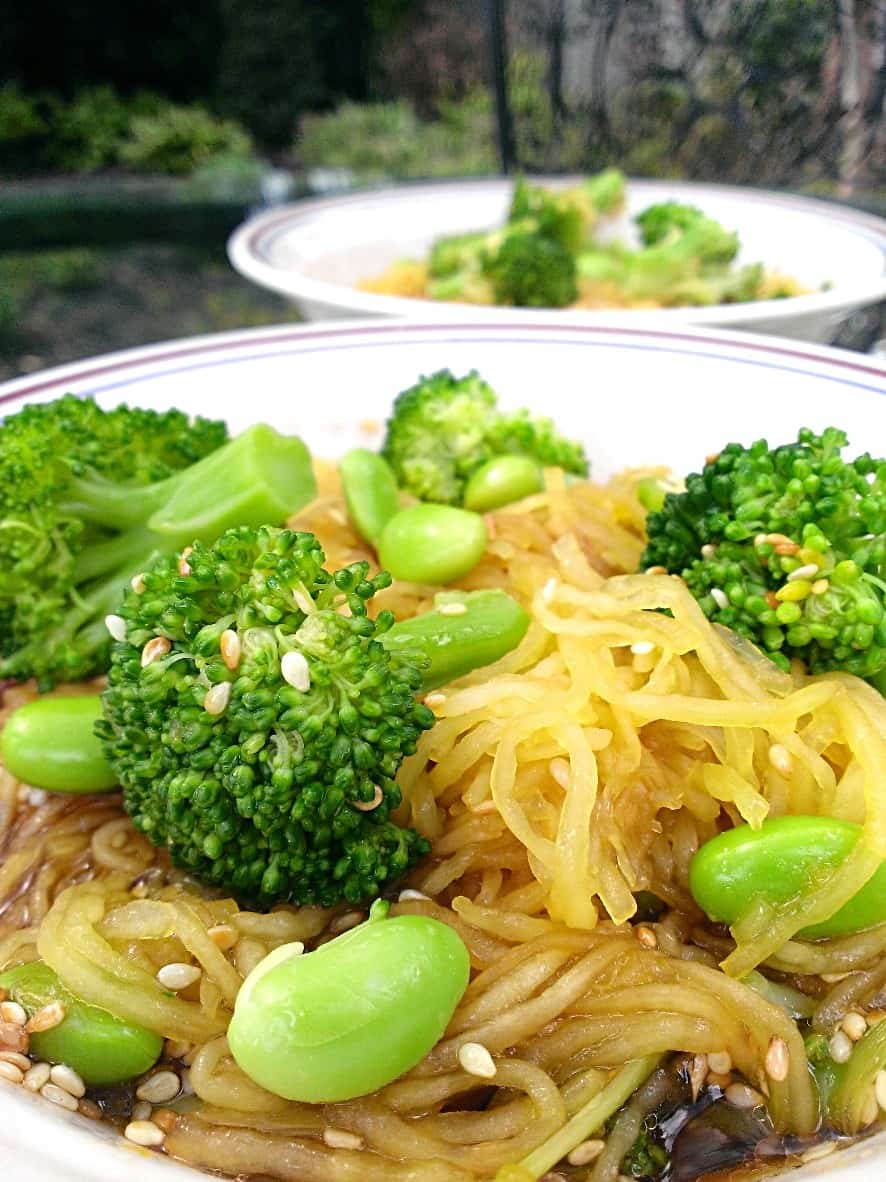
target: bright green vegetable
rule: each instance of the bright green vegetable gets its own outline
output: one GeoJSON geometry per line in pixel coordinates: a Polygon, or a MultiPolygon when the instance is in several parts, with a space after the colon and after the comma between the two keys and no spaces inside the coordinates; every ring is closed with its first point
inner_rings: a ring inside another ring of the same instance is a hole
{"type": "Polygon", "coordinates": [[[365,1095],[388,1084],[421,1061],[441,1037],[469,980],[469,955],[463,943],[449,926],[418,914],[387,919],[388,904],[380,900],[373,904],[368,921],[309,953],[301,953],[302,945],[285,945],[267,956],[249,976],[239,993],[227,1036],[232,1054],[243,1071],[264,1088],[287,1099],[311,1103],[338,1102],[365,1095]]]}
{"type": "Polygon", "coordinates": [[[574,302],[578,296],[575,260],[570,251],[557,240],[530,230],[514,231],[505,236],[501,244],[486,261],[484,271],[491,281],[496,304],[520,307],[564,307],[574,302]]]}
{"type": "Polygon", "coordinates": [[[653,477],[645,477],[637,482],[637,495],[642,505],[650,512],[659,512],[664,504],[665,490],[661,483],[653,477]]]}
{"type": "Polygon", "coordinates": [[[137,1025],[119,1019],[102,1009],[82,1002],[66,990],[53,970],[43,962],[35,961],[12,969],[0,975],[0,986],[31,1015],[44,1006],[56,1001],[63,1005],[66,1015],[60,1024],[48,1030],[30,1035],[30,1050],[37,1058],[54,1063],[63,1063],[73,1068],[88,1085],[101,1086],[119,1083],[137,1077],[149,1069],[160,1058],[164,1040],[158,1035],[137,1025]]]}
{"type": "Polygon", "coordinates": [[[390,466],[381,455],[366,449],[352,449],[341,459],[339,466],[339,473],[348,512],[353,525],[362,538],[375,545],[387,521],[400,509],[400,499],[396,478],[390,466]]]}
{"type": "MultiPolygon", "coordinates": [[[[181,577],[175,559],[163,559],[144,573],[144,592],[129,591],[119,609],[127,638],[113,647],[109,683],[103,696],[105,719],[95,725],[106,755],[118,776],[134,826],[196,877],[248,900],[330,904],[371,898],[428,852],[428,841],[391,819],[402,798],[395,779],[401,762],[435,718],[419,701],[425,667],[439,669],[434,632],[416,637],[407,651],[388,652],[383,640],[394,621],[390,611],[370,620],[366,604],[392,580],[385,571],[370,579],[365,561],[328,573],[321,545],[312,534],[265,527],[230,530],[212,545],[196,544],[188,558],[190,575],[181,577]],[[142,648],[159,634],[169,640],[169,651],[142,667],[142,648]]],[[[461,673],[500,653],[488,636],[484,646],[466,642],[449,655],[461,673]]],[[[507,641],[519,639],[512,616],[503,612],[500,627],[507,641]]]]}
{"type": "Polygon", "coordinates": [[[380,563],[398,579],[413,582],[444,585],[465,576],[482,558],[488,539],[485,522],[479,514],[443,505],[419,504],[401,510],[391,518],[385,527],[378,542],[378,552],[380,563]]]}
{"type": "Polygon", "coordinates": [[[525,456],[503,455],[494,458],[475,471],[468,481],[464,493],[464,508],[483,513],[517,501],[543,489],[544,483],[542,471],[537,463],[525,456]]]}
{"type": "Polygon", "coordinates": [[[870,1120],[872,1095],[878,1075],[886,1068],[886,1023],[881,1022],[869,1029],[862,1039],[854,1045],[849,1059],[833,1073],[833,1085],[827,1097],[827,1105],[831,1120],[840,1131],[850,1135],[859,1133],[870,1120]]]}
{"type": "Polygon", "coordinates": [[[102,715],[100,700],[93,696],[40,698],[21,707],[12,714],[0,733],[0,755],[5,766],[12,775],[33,786],[51,791],[73,793],[103,792],[115,787],[118,780],[103,754],[100,743],[94,734],[94,724],[102,715]]]}
{"type": "Polygon", "coordinates": [[[423,668],[423,689],[430,690],[456,680],[473,670],[493,663],[517,647],[528,629],[529,617],[516,601],[499,589],[466,593],[453,591],[438,594],[435,600],[435,609],[396,623],[382,636],[382,643],[389,652],[407,654],[417,647],[428,656],[429,664],[423,668]],[[455,606],[464,610],[458,614],[450,614],[455,606]]]}
{"type": "MultiPolygon", "coordinates": [[[[851,851],[861,834],[861,826],[832,818],[789,816],[765,820],[758,831],[742,825],[726,831],[702,846],[690,863],[690,887],[697,904],[716,922],[733,923],[758,899],[777,905],[806,894],[821,877],[834,871],[851,851]]],[[[803,930],[799,935],[813,939],[850,934],[886,922],[886,866],[885,862],[863,888],[827,920],[803,930]]]]}

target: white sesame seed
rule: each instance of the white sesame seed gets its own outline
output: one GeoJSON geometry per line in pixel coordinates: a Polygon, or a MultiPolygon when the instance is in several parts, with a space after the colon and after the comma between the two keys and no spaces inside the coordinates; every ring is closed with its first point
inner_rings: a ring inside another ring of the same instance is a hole
{"type": "Polygon", "coordinates": [[[151,1104],[146,1101],[137,1101],[133,1106],[131,1116],[132,1121],[140,1121],[150,1119],[153,1109],[151,1104]]]}
{"type": "Polygon", "coordinates": [[[193,551],[193,547],[188,546],[183,549],[177,565],[177,569],[180,576],[186,577],[191,574],[191,566],[187,560],[193,551]]]}
{"type": "Polygon", "coordinates": [[[221,925],[216,925],[208,929],[207,934],[214,944],[222,951],[228,951],[237,943],[239,936],[235,928],[229,925],[223,924],[221,925]]]}
{"type": "Polygon", "coordinates": [[[719,608],[724,611],[729,606],[729,602],[728,598],[723,590],[719,588],[711,588],[710,594],[719,608]]]}
{"type": "Polygon", "coordinates": [[[572,1150],[567,1157],[569,1164],[576,1166],[588,1165],[599,1157],[605,1147],[605,1141],[598,1139],[590,1139],[581,1143],[572,1150]]]}
{"type": "Polygon", "coordinates": [[[26,1071],[23,1082],[24,1087],[29,1090],[35,1092],[39,1092],[45,1084],[49,1082],[51,1069],[50,1064],[46,1062],[41,1061],[34,1064],[30,1069],[26,1071]]]}
{"type": "Polygon", "coordinates": [[[198,966],[177,962],[163,965],[156,975],[158,982],[165,988],[176,991],[185,989],[200,979],[203,970],[198,966]]]}
{"type": "Polygon", "coordinates": [[[0,1061],[0,1078],[12,1083],[18,1084],[22,1083],[24,1076],[24,1072],[15,1064],[4,1061],[0,1061]]]}
{"type": "Polygon", "coordinates": [[[203,701],[203,707],[206,712],[213,716],[221,715],[226,709],[230,700],[232,689],[231,682],[221,682],[212,686],[206,694],[203,701]]]}
{"type": "Polygon", "coordinates": [[[126,622],[121,616],[114,614],[107,614],[104,619],[105,626],[108,632],[115,641],[122,642],[126,640],[126,622]]]}
{"type": "Polygon", "coordinates": [[[363,1148],[364,1142],[362,1137],[348,1131],[332,1127],[326,1127],[322,1135],[324,1143],[329,1147],[335,1149],[342,1149],[359,1150],[363,1148]]]}
{"type": "Polygon", "coordinates": [[[141,655],[141,664],[142,668],[148,667],[156,660],[168,654],[171,649],[171,643],[168,638],[160,636],[153,638],[144,645],[141,655]]]}
{"type": "Polygon", "coordinates": [[[852,1048],[852,1043],[848,1036],[840,1029],[829,1040],[828,1047],[831,1058],[837,1063],[843,1063],[847,1062],[851,1054],[852,1048]]]}
{"type": "Polygon", "coordinates": [[[777,773],[787,780],[792,777],[794,768],[793,758],[789,750],[781,744],[774,744],[770,746],[768,753],[768,759],[770,764],[777,773]]]}
{"type": "Polygon", "coordinates": [[[819,578],[812,583],[811,590],[811,595],[818,596],[824,594],[829,588],[830,584],[828,578],[819,578]]]}
{"type": "Polygon", "coordinates": [[[555,577],[550,577],[543,586],[541,594],[542,600],[546,603],[551,602],[556,594],[559,586],[559,580],[555,577]]]}
{"type": "Polygon", "coordinates": [[[306,615],[312,614],[316,610],[316,605],[314,601],[310,596],[299,590],[293,590],[293,598],[298,609],[306,615]]]}
{"type": "Polygon", "coordinates": [[[78,1073],[72,1068],[65,1064],[59,1064],[52,1067],[50,1073],[51,1082],[78,1098],[84,1097],[86,1089],[84,1082],[78,1073]]]}
{"type": "Polygon", "coordinates": [[[834,1141],[827,1141],[814,1146],[804,1152],[800,1155],[800,1159],[807,1164],[828,1156],[837,1149],[837,1143],[834,1141]]]}
{"type": "Polygon", "coordinates": [[[428,708],[433,709],[438,706],[442,706],[446,701],[446,695],[438,692],[431,692],[425,696],[424,703],[428,708]]]}
{"type": "Polygon", "coordinates": [[[143,1147],[156,1147],[162,1145],[165,1139],[165,1134],[159,1126],[150,1120],[136,1120],[131,1122],[124,1128],[124,1135],[127,1140],[143,1147]]]}
{"type": "Polygon", "coordinates": [[[26,1055],[13,1051],[0,1051],[0,1061],[12,1064],[16,1066],[24,1072],[28,1071],[32,1065],[31,1061],[26,1055]]]}
{"type": "Polygon", "coordinates": [[[459,616],[467,613],[467,605],[458,601],[454,602],[445,603],[438,608],[438,614],[445,616],[459,616]]]}
{"type": "Polygon", "coordinates": [[[565,791],[569,789],[571,782],[571,766],[565,758],[559,757],[551,759],[548,766],[551,776],[561,788],[565,791]]]}
{"type": "Polygon", "coordinates": [[[131,578],[130,585],[133,592],[140,595],[143,594],[146,589],[145,579],[143,573],[138,573],[131,578]]]}
{"type": "Polygon", "coordinates": [[[708,1073],[708,1060],[707,1055],[703,1054],[693,1056],[688,1071],[691,1090],[691,1094],[693,1102],[697,1099],[698,1095],[708,1073]]]}
{"type": "Polygon", "coordinates": [[[653,652],[655,648],[654,643],[649,641],[640,641],[633,643],[630,647],[631,654],[639,656],[647,655],[653,652]]]}
{"type": "Polygon", "coordinates": [[[863,1038],[866,1033],[868,1028],[868,1024],[864,1016],[860,1013],[856,1011],[851,1011],[846,1014],[841,1023],[841,1028],[851,1041],[856,1042],[863,1038]]]}
{"type": "Polygon", "coordinates": [[[237,632],[231,629],[225,629],[220,638],[220,651],[224,662],[227,668],[233,671],[239,666],[241,655],[241,642],[237,632]]]}
{"type": "Polygon", "coordinates": [[[716,555],[717,549],[716,545],[708,543],[701,546],[701,555],[703,559],[710,560],[716,555]]]}
{"type": "Polygon", "coordinates": [[[709,1071],[719,1075],[724,1075],[728,1073],[732,1070],[732,1058],[728,1051],[722,1050],[723,1051],[708,1053],[708,1065],[709,1071]]]}
{"type": "Polygon", "coordinates": [[[413,901],[429,901],[430,897],[422,892],[412,888],[408,888],[401,891],[398,896],[398,902],[403,903],[413,901]]]}
{"type": "Polygon", "coordinates": [[[792,571],[787,577],[787,582],[793,582],[799,580],[806,580],[814,578],[819,573],[819,568],[817,564],[813,563],[808,563],[792,571]]]}
{"type": "Polygon", "coordinates": [[[644,947],[648,949],[656,949],[658,946],[657,936],[652,928],[646,925],[638,925],[634,930],[634,934],[639,943],[644,947]]]}
{"type": "Polygon", "coordinates": [[[480,1043],[466,1042],[458,1049],[458,1059],[462,1069],[469,1074],[483,1078],[493,1078],[497,1072],[495,1063],[488,1049],[480,1043]]]}
{"type": "Polygon", "coordinates": [[[306,692],[310,689],[311,683],[310,668],[304,655],[295,649],[284,654],[281,663],[281,675],[286,682],[301,692],[306,692]]]}
{"type": "Polygon", "coordinates": [[[168,1070],[163,1070],[152,1075],[138,1087],[135,1094],[138,1100],[148,1101],[152,1104],[162,1104],[174,1099],[179,1093],[181,1089],[180,1077],[175,1072],[168,1070]]]}
{"type": "Polygon", "coordinates": [[[756,1108],[764,1103],[764,1098],[761,1093],[745,1084],[733,1083],[725,1088],[724,1096],[728,1103],[737,1108],[744,1109],[756,1108]]]}
{"type": "Polygon", "coordinates": [[[875,1095],[878,1105],[886,1113],[886,1070],[879,1070],[875,1078],[875,1095]]]}
{"type": "Polygon", "coordinates": [[[25,1026],[27,1020],[27,1014],[23,1007],[18,1003],[14,1001],[5,1001],[0,1004],[0,1021],[16,1026],[25,1026]]]}
{"type": "Polygon", "coordinates": [[[62,1088],[50,1082],[44,1085],[40,1090],[40,1095],[52,1103],[71,1111],[76,1111],[78,1106],[77,1098],[62,1088]]]}
{"type": "Polygon", "coordinates": [[[772,1036],[768,1046],[764,1064],[767,1076],[775,1082],[782,1082],[788,1077],[790,1062],[790,1057],[788,1045],[784,1039],[779,1036],[772,1036]]]}
{"type": "Polygon", "coordinates": [[[378,785],[374,785],[374,793],[372,798],[368,801],[354,800],[350,802],[355,809],[362,812],[369,812],[374,810],[382,803],[383,797],[383,791],[378,785]]]}

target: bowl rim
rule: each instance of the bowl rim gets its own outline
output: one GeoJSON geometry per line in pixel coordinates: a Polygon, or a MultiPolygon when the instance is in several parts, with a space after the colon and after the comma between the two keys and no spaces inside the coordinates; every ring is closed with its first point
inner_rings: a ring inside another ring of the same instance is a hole
{"type": "MultiPolygon", "coordinates": [[[[353,210],[367,213],[374,206],[387,206],[408,198],[430,199],[456,187],[472,191],[505,188],[515,182],[511,176],[412,182],[369,188],[341,195],[303,199],[258,212],[237,226],[227,241],[227,255],[233,267],[248,280],[284,295],[333,307],[349,315],[446,319],[483,319],[496,312],[514,320],[549,318],[559,322],[586,323],[590,321],[616,324],[632,320],[641,313],[636,309],[541,309],[497,307],[423,300],[367,292],[342,284],[307,276],[298,270],[285,269],[268,260],[267,247],[278,235],[323,213],[353,210]]],[[[641,311],[662,321],[727,326],[789,320],[796,316],[836,313],[886,298],[886,218],[820,198],[761,188],[703,182],[646,178],[627,178],[630,188],[669,187],[690,197],[727,196],[763,207],[774,205],[829,221],[836,221],[880,250],[882,262],[881,275],[860,283],[838,282],[830,289],[781,299],[702,307],[686,306],[641,311]]],[[[531,181],[559,188],[582,179],[577,176],[531,175],[531,181]]]]}

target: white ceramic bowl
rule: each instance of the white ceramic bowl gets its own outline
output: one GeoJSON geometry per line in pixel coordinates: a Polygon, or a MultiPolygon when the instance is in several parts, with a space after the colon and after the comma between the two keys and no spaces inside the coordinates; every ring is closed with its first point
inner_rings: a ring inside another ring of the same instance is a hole
{"type": "MultiPolygon", "coordinates": [[[[583,438],[598,476],[626,466],[660,461],[687,472],[728,438],[749,442],[766,432],[773,441],[790,438],[802,424],[819,429],[833,422],[844,426],[854,443],[879,455],[886,451],[886,366],[870,358],[787,341],[692,330],[658,331],[636,325],[621,329],[553,324],[532,327],[491,320],[484,324],[378,324],[273,328],[184,340],[110,355],[37,374],[0,386],[0,416],[15,412],[25,401],[53,399],[66,391],[95,395],[105,407],[122,401],[160,409],[175,405],[191,412],[226,418],[235,432],[260,419],[303,436],[316,454],[335,456],[357,443],[372,445],[373,437],[361,423],[384,420],[394,395],[424,373],[447,366],[459,373],[475,366],[500,392],[503,403],[551,413],[566,432],[583,438]]],[[[198,1182],[194,1171],[125,1142],[111,1130],[69,1113],[0,1079],[0,1180],[11,1182],[198,1182]]],[[[886,1175],[886,1133],[788,1175],[793,1182],[871,1182],[886,1175]]]]}
{"type": "MultiPolygon", "coordinates": [[[[251,281],[290,297],[307,320],[371,316],[473,320],[489,319],[490,309],[464,304],[433,303],[360,291],[356,285],[362,279],[377,275],[398,258],[423,258],[436,236],[501,225],[509,203],[512,182],[498,179],[412,185],[333,198],[305,201],[264,212],[241,225],[229,239],[228,250],[232,265],[251,281]]],[[[760,261],[801,281],[813,293],[781,300],[695,308],[675,308],[646,313],[662,329],[684,324],[737,328],[827,343],[851,310],[886,298],[886,220],[822,201],[750,189],[669,181],[629,180],[628,209],[621,228],[629,235],[631,217],[652,203],[672,199],[692,203],[739,233],[742,246],[740,261],[760,261]]],[[[631,324],[640,313],[633,310],[549,310],[501,308],[494,314],[504,322],[547,322],[631,324]]],[[[561,187],[577,179],[540,178],[540,183],[561,187]]]]}

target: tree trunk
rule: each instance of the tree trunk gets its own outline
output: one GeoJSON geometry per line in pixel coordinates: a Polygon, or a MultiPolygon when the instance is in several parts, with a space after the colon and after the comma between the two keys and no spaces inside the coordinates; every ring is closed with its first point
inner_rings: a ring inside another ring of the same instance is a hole
{"type": "Polygon", "coordinates": [[[839,192],[844,198],[851,195],[863,159],[865,134],[862,107],[858,35],[856,25],[856,9],[855,0],[838,0],[839,37],[840,41],[840,101],[843,114],[840,120],[839,192]]]}

